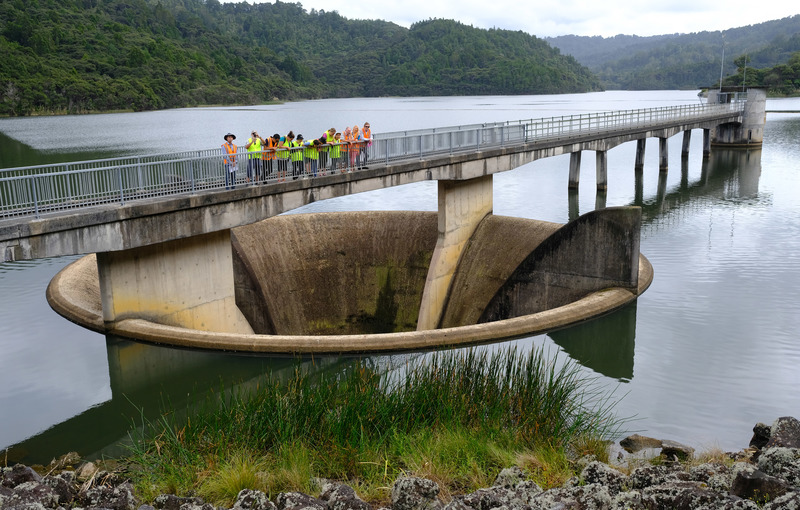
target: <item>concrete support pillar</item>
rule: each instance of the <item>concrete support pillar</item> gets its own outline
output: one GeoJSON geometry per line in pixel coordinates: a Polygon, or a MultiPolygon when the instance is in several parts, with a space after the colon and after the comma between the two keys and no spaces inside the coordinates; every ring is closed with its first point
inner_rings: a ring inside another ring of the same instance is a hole
{"type": "Polygon", "coordinates": [[[438,236],[423,292],[417,326],[417,330],[437,329],[441,321],[443,311],[449,297],[451,282],[465,247],[481,220],[492,212],[493,204],[493,182],[492,175],[462,181],[438,181],[438,236]]]}
{"type": "Polygon", "coordinates": [[[668,169],[668,138],[659,138],[659,170],[665,173],[668,169]]]}
{"type": "Polygon", "coordinates": [[[125,319],[144,319],[161,324],[207,331],[253,334],[253,330],[235,303],[230,229],[217,232],[128,250],[96,254],[104,321],[108,324],[125,319]]]}
{"type": "Polygon", "coordinates": [[[639,170],[644,168],[644,162],[646,143],[646,139],[637,139],[637,144],[635,160],[635,169],[639,170]]]}
{"type": "Polygon", "coordinates": [[[569,177],[568,189],[578,189],[579,185],[581,157],[582,153],[581,151],[571,152],[570,156],[569,177]]]}
{"type": "Polygon", "coordinates": [[[711,142],[710,129],[703,129],[703,157],[707,159],[710,153],[711,142]]]}
{"type": "Polygon", "coordinates": [[[597,190],[607,190],[607,151],[596,151],[596,174],[597,190]]]}
{"type": "Polygon", "coordinates": [[[683,132],[682,151],[682,156],[685,157],[689,155],[691,136],[691,130],[687,130],[683,132]]]}

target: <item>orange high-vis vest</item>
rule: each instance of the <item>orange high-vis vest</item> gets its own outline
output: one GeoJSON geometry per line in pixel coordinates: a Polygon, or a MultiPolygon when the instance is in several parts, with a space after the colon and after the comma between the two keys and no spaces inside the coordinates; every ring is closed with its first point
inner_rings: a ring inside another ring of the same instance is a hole
{"type": "Polygon", "coordinates": [[[275,149],[277,145],[273,138],[266,138],[267,143],[266,147],[262,145],[262,160],[276,160],[276,153],[275,149]]]}
{"type": "Polygon", "coordinates": [[[230,145],[227,143],[222,144],[223,149],[227,152],[228,156],[224,158],[224,164],[233,164],[236,162],[236,158],[235,154],[237,153],[238,149],[236,145],[231,143],[230,145]]]}

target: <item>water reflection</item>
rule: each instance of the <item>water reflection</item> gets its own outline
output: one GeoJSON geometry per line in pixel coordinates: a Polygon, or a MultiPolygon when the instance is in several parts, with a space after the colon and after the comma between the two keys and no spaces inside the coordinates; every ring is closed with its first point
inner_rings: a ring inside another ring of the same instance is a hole
{"type": "Polygon", "coordinates": [[[570,328],[548,333],[549,337],[573,359],[582,365],[602,375],[625,382],[630,381],[634,375],[634,354],[637,301],[634,302],[613,313],[570,328]]]}
{"type": "Polygon", "coordinates": [[[666,172],[659,172],[657,191],[654,199],[644,200],[643,176],[641,171],[635,172],[635,191],[633,204],[642,207],[643,223],[663,221],[664,216],[680,211],[684,214],[691,210],[707,207],[709,200],[739,200],[756,198],[758,194],[759,179],[761,174],[761,149],[722,149],[716,148],[703,162],[699,179],[693,182],[689,181],[688,165],[682,164],[680,186],[668,192],[666,172]]]}
{"type": "Polygon", "coordinates": [[[93,459],[103,456],[116,456],[124,453],[129,431],[141,428],[143,421],[155,421],[165,412],[187,413],[200,406],[213,391],[218,395],[257,388],[268,373],[281,380],[288,378],[298,369],[322,373],[332,370],[340,371],[353,364],[353,358],[323,357],[300,359],[289,357],[263,357],[165,347],[140,343],[109,335],[106,339],[111,398],[84,411],[28,439],[10,447],[7,452],[8,462],[48,463],[53,455],[53,446],[58,444],[61,452],[76,451],[86,458],[93,459]]]}

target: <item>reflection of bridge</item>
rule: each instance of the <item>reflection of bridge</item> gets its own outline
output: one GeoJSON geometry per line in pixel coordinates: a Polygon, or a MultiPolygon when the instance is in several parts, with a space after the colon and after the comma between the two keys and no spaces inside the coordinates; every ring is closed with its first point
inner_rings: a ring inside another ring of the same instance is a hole
{"type": "Polygon", "coordinates": [[[224,185],[221,154],[211,153],[70,164],[69,168],[43,167],[7,170],[0,173],[0,214],[9,218],[0,221],[0,249],[5,260],[97,252],[104,320],[108,323],[137,314],[138,307],[166,310],[172,324],[215,331],[253,333],[235,305],[229,229],[249,224],[321,199],[425,180],[439,180],[439,233],[423,294],[418,329],[434,329],[439,321],[460,256],[480,222],[492,211],[492,174],[513,169],[538,159],[570,153],[569,186],[578,186],[581,151],[595,150],[598,188],[606,187],[606,154],[609,149],[629,141],[638,140],[637,163],[643,159],[645,138],[656,137],[660,140],[661,170],[667,170],[667,138],[684,132],[684,150],[688,150],[690,130],[703,129],[704,152],[709,152],[712,143],[760,143],[762,115],[750,114],[754,104],[763,110],[763,99],[754,94],[746,101],[719,101],[714,104],[625,111],[384,135],[365,148],[370,168],[355,171],[228,190],[217,190],[224,185]]]}

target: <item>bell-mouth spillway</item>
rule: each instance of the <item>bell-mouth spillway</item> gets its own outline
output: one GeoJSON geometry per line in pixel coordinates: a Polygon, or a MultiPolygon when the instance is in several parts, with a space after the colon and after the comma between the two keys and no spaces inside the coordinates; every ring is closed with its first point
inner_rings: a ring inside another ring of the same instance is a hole
{"type": "Polygon", "coordinates": [[[157,322],[148,317],[126,318],[109,323],[104,322],[96,255],[86,255],[58,272],[47,288],[47,301],[60,315],[91,330],[157,344],[214,350],[287,354],[380,352],[418,350],[482,343],[544,332],[583,322],[613,311],[635,300],[653,281],[653,267],[639,251],[639,208],[610,208],[585,215],[566,225],[536,220],[489,215],[481,223],[465,249],[453,279],[439,328],[416,330],[416,321],[428,267],[438,237],[436,212],[382,211],[283,215],[231,230],[236,304],[253,329],[253,334],[198,330],[157,322]]]}

